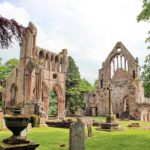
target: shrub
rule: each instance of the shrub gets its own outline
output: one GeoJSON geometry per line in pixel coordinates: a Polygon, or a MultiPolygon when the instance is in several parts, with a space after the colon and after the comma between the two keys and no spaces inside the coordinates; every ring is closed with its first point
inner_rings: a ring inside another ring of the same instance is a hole
{"type": "Polygon", "coordinates": [[[30,122],[32,126],[33,127],[37,127],[39,119],[37,115],[32,115],[30,118],[30,122]]]}

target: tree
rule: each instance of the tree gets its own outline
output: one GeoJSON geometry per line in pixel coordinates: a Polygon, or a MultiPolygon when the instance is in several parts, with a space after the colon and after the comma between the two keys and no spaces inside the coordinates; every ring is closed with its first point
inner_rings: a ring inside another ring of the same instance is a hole
{"type": "Polygon", "coordinates": [[[94,91],[94,87],[85,79],[83,79],[85,78],[81,79],[79,86],[80,98],[80,108],[84,109],[85,105],[84,98],[84,94],[86,93],[90,93],[94,91]]]}
{"type": "Polygon", "coordinates": [[[57,95],[55,91],[53,89],[50,93],[49,98],[49,111],[48,115],[51,116],[57,116],[57,114],[58,106],[57,108],[58,104],[57,102],[58,100],[57,95]]]}
{"type": "Polygon", "coordinates": [[[68,66],[66,76],[66,104],[68,109],[71,113],[75,113],[76,110],[78,110],[80,101],[80,93],[78,87],[79,89],[80,79],[80,75],[79,70],[75,63],[75,62],[71,56],[69,56],[68,59],[68,66]]]}
{"type": "MultiPolygon", "coordinates": [[[[150,0],[143,0],[143,3],[142,10],[138,16],[137,17],[137,21],[139,22],[143,21],[150,22],[150,0]]],[[[147,38],[146,37],[146,42],[150,42],[150,36],[147,38]]],[[[148,35],[150,35],[150,30],[149,32],[148,30],[148,35]]],[[[150,46],[148,46],[148,49],[150,49],[150,46]]]]}
{"type": "MultiPolygon", "coordinates": [[[[145,64],[144,64],[143,68],[142,77],[141,75],[143,82],[144,89],[145,95],[146,97],[150,97],[150,55],[148,55],[145,60],[145,64]]],[[[137,20],[138,22],[143,21],[150,22],[150,0],[143,0],[143,3],[142,10],[138,16],[137,15],[137,20]]],[[[146,42],[150,42],[150,36],[147,39],[146,37],[146,42]]],[[[150,32],[149,30],[148,35],[150,35],[150,32]]],[[[148,46],[148,49],[150,49],[150,46],[148,46]]]]}
{"type": "Polygon", "coordinates": [[[69,56],[68,59],[68,65],[66,77],[66,104],[69,111],[73,114],[78,110],[80,109],[84,109],[84,94],[92,91],[93,89],[93,88],[89,82],[85,79],[81,79],[79,70],[75,62],[71,56],[69,56]]]}
{"type": "Polygon", "coordinates": [[[1,16],[0,17],[0,48],[8,48],[13,43],[13,39],[15,39],[17,41],[21,41],[23,33],[25,28],[21,25],[17,23],[14,19],[10,19],[10,20],[5,18],[1,16]]]}
{"type": "Polygon", "coordinates": [[[145,96],[149,98],[150,98],[150,55],[146,57],[145,63],[143,67],[144,70],[143,71],[141,76],[143,81],[144,91],[145,96]]]}
{"type": "Polygon", "coordinates": [[[0,80],[5,80],[6,78],[13,69],[18,63],[18,60],[14,58],[9,60],[4,64],[2,64],[1,60],[0,63],[0,80]]]}

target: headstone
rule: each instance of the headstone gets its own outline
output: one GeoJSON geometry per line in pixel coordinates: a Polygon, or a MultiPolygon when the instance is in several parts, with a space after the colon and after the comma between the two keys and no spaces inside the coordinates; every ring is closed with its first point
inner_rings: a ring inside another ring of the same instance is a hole
{"type": "Polygon", "coordinates": [[[92,135],[92,125],[91,124],[87,124],[88,136],[89,137],[93,136],[92,135]]]}
{"type": "Polygon", "coordinates": [[[84,124],[81,120],[81,119],[78,118],[77,121],[72,123],[70,127],[70,131],[69,144],[69,150],[85,150],[85,135],[84,124]]]}

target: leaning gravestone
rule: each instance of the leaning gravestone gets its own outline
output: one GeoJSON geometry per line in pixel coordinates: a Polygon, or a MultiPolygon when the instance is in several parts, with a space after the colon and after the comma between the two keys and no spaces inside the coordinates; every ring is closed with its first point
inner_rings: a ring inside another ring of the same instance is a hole
{"type": "Polygon", "coordinates": [[[77,121],[72,123],[70,127],[70,131],[69,144],[69,150],[85,150],[85,138],[84,123],[80,120],[82,119],[77,119],[77,121]]]}

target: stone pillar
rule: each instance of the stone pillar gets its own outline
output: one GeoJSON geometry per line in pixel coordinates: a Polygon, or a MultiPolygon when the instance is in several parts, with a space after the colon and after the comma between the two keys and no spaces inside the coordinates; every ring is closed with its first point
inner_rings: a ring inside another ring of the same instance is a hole
{"type": "Polygon", "coordinates": [[[110,84],[108,89],[109,93],[109,113],[110,115],[113,114],[112,109],[112,104],[111,93],[112,89],[110,88],[110,84]]]}
{"type": "Polygon", "coordinates": [[[118,56],[116,56],[117,60],[117,70],[119,65],[118,64],[118,56]]]}
{"type": "Polygon", "coordinates": [[[115,64],[113,59],[113,72],[115,72],[115,64]]]}
{"type": "Polygon", "coordinates": [[[120,64],[121,64],[120,68],[124,68],[122,66],[122,54],[120,57],[120,64]]]}
{"type": "Polygon", "coordinates": [[[127,71],[126,68],[126,59],[123,61],[125,61],[124,64],[125,71],[127,71]]]}
{"type": "Polygon", "coordinates": [[[72,123],[70,127],[69,142],[69,150],[85,150],[85,137],[84,124],[81,120],[81,119],[78,118],[76,122],[72,123]]]}

